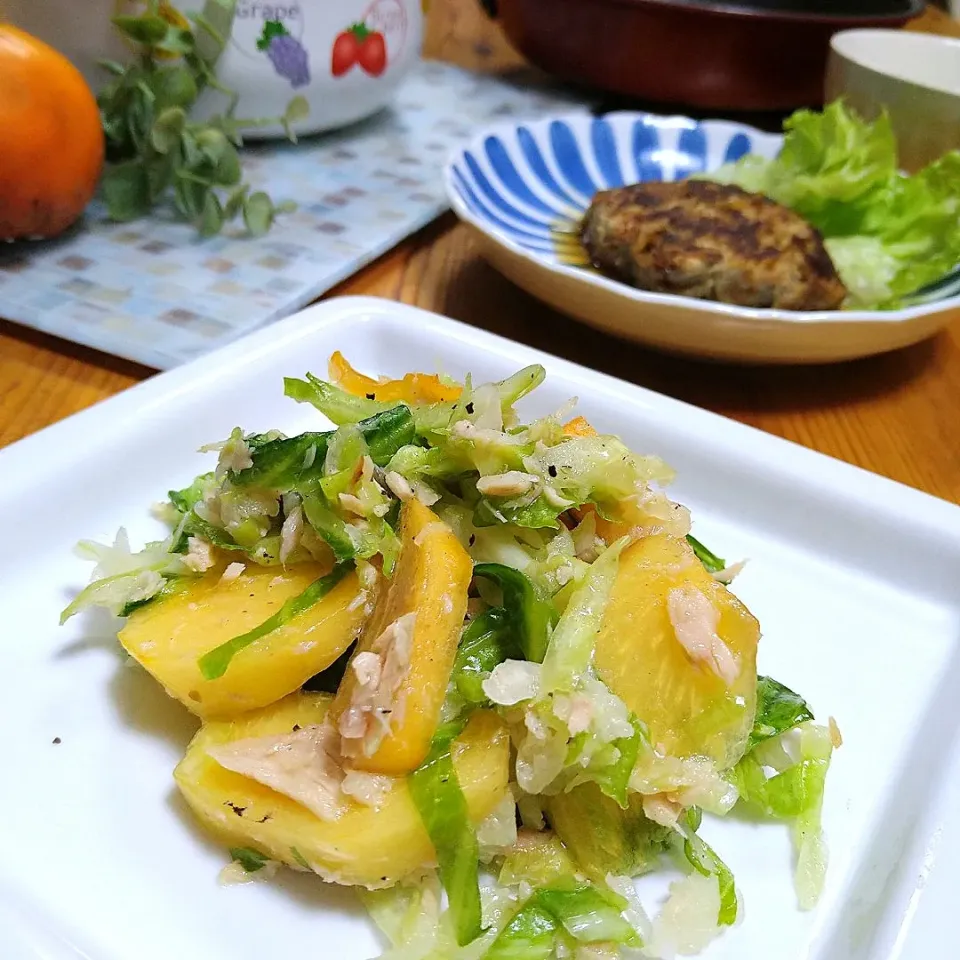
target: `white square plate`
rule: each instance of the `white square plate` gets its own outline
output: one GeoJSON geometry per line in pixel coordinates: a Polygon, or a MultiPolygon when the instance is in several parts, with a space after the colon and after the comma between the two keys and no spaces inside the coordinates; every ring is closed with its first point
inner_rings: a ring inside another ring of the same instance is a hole
{"type": "MultiPolygon", "coordinates": [[[[544,413],[577,394],[582,412],[602,430],[619,432],[635,449],[662,454],[680,473],[673,493],[693,508],[696,533],[724,557],[752,559],[735,588],[764,626],[759,666],[806,696],[821,719],[834,714],[846,740],[830,772],[824,819],[832,856],[826,891],[818,910],[804,915],[795,910],[788,835],[784,826],[709,819],[703,832],[733,869],[745,900],[745,920],[704,954],[713,960],[851,960],[898,956],[955,958],[951,917],[921,896],[926,879],[942,894],[958,876],[955,838],[940,833],[957,786],[952,748],[960,715],[958,638],[960,623],[960,509],[744,426],[432,314],[374,299],[339,299],[322,304],[170,373],[166,373],[0,452],[0,504],[6,532],[0,575],[2,694],[0,700],[0,957],[6,960],[85,958],[92,960],[291,960],[305,956],[365,959],[378,953],[377,941],[351,893],[287,872],[271,883],[222,888],[215,878],[226,857],[197,831],[175,791],[171,773],[196,725],[141,669],[123,662],[110,619],[91,617],[57,628],[58,612],[90,572],[70,551],[81,537],[108,538],[124,523],[136,543],[159,534],[147,506],[207,467],[195,448],[233,429],[297,431],[320,423],[319,414],[282,397],[282,376],[324,371],[328,355],[340,348],[359,369],[391,375],[429,367],[491,380],[532,361],[546,364],[549,379],[528,405],[544,413]]],[[[652,908],[663,887],[659,880],[645,880],[640,889],[652,908]]]]}

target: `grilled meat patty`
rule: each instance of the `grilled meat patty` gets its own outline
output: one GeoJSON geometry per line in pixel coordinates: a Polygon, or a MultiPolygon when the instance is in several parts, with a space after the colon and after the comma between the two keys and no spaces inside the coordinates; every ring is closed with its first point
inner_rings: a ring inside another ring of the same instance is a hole
{"type": "Polygon", "coordinates": [[[582,240],[594,264],[604,272],[642,289],[683,295],[751,307],[769,307],[801,311],[838,309],[847,294],[817,230],[792,210],[765,197],[734,186],[696,180],[670,182],[647,182],[597,193],[582,223],[582,240]]]}

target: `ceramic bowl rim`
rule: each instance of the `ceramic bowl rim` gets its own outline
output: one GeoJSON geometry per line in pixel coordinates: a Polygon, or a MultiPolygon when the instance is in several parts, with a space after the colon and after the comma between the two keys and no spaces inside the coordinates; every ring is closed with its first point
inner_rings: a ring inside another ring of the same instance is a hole
{"type": "Polygon", "coordinates": [[[850,26],[886,23],[894,24],[903,23],[919,15],[924,7],[924,0],[905,0],[904,10],[893,12],[831,14],[826,12],[809,12],[754,8],[745,3],[725,2],[715,4],[697,0],[604,0],[614,6],[670,8],[678,12],[687,11],[705,16],[742,19],[757,22],[779,22],[850,26]]]}
{"type": "Polygon", "coordinates": [[[905,48],[909,45],[931,48],[935,46],[946,49],[952,48],[960,60],[960,38],[906,31],[877,28],[860,28],[840,31],[830,38],[831,55],[861,70],[867,71],[885,80],[960,101],[960,81],[952,90],[946,86],[937,86],[935,78],[921,80],[904,77],[895,72],[893,60],[881,66],[876,62],[867,62],[855,53],[841,48],[844,38],[852,39],[854,35],[869,39],[881,36],[890,39],[893,44],[900,44],[905,48]]]}
{"type": "MultiPolygon", "coordinates": [[[[476,151],[488,138],[514,134],[518,127],[543,128],[556,121],[571,124],[574,130],[577,123],[594,118],[585,113],[567,112],[532,121],[502,122],[488,126],[455,150],[444,165],[443,178],[446,194],[453,210],[459,218],[524,260],[538,267],[634,301],[666,308],[685,307],[732,320],[786,323],[796,325],[812,325],[828,323],[873,323],[898,324],[960,307],[960,294],[896,310],[869,310],[793,311],[771,308],[745,307],[678,295],[643,291],[593,271],[549,261],[523,247],[493,224],[472,212],[463,200],[453,175],[467,151],[476,151]]],[[[624,110],[602,114],[602,118],[633,122],[642,121],[658,127],[704,127],[719,126],[740,131],[761,139],[779,136],[737,121],[712,119],[700,121],[681,115],[666,115],[624,110]]]]}

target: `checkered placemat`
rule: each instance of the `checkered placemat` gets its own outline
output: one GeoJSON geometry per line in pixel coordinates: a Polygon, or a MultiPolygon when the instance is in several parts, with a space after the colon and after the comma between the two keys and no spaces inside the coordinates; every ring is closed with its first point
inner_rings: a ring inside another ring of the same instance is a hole
{"type": "Polygon", "coordinates": [[[56,241],[0,245],[0,317],[158,368],[168,368],[209,351],[253,329],[294,312],[447,209],[440,172],[448,153],[486,124],[509,118],[530,118],[585,107],[584,102],[549,89],[474,74],[437,62],[424,62],[403,85],[392,108],[367,121],[335,133],[304,139],[297,145],[277,141],[246,147],[244,169],[255,189],[266,189],[275,200],[295,199],[298,210],[281,218],[264,238],[248,239],[235,227],[212,239],[199,240],[192,228],[163,213],[131,224],[111,224],[95,203],[80,227],[56,241]]]}

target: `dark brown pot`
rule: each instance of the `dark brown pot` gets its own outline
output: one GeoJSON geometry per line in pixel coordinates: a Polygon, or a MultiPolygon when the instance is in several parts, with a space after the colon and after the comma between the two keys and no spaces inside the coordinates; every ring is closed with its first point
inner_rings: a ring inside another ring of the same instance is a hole
{"type": "MultiPolygon", "coordinates": [[[[812,12],[798,12],[799,0],[766,0],[754,7],[667,0],[495,0],[485,0],[487,12],[496,12],[508,38],[530,62],[557,77],[640,99],[702,108],[751,111],[786,110],[823,103],[823,82],[831,35],[845,28],[901,25],[921,11],[923,0],[885,0],[845,5],[844,10],[859,9],[861,13],[825,14],[823,2],[811,2],[812,12]]],[[[833,11],[842,5],[834,0],[833,11]]]]}

